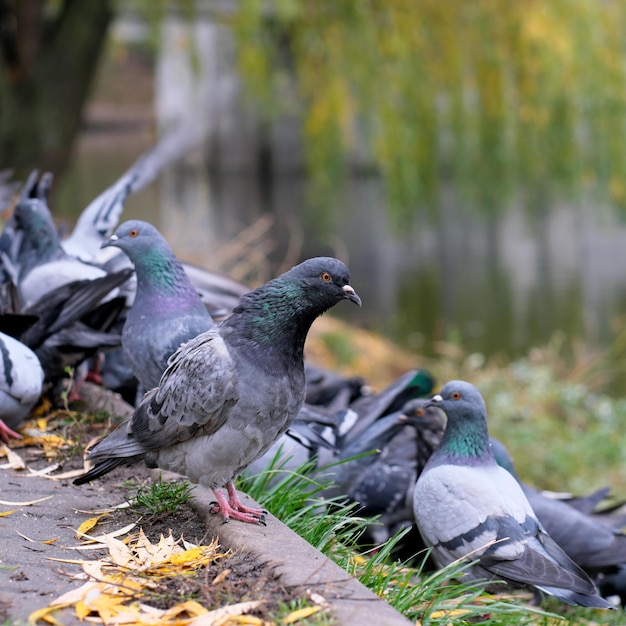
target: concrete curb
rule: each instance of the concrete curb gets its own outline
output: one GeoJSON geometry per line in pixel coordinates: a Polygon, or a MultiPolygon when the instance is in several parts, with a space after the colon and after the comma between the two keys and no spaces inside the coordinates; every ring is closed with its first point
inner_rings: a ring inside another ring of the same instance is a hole
{"type": "MultiPolygon", "coordinates": [[[[220,516],[210,512],[215,498],[209,489],[198,486],[192,492],[191,504],[204,518],[207,529],[211,536],[217,537],[224,548],[236,551],[241,550],[252,552],[263,562],[273,567],[287,586],[299,588],[303,591],[309,590],[322,596],[328,601],[330,610],[341,626],[354,626],[364,624],[375,624],[379,626],[408,626],[414,624],[316,549],[272,515],[268,513],[266,517],[267,526],[247,524],[235,521],[224,524],[220,516]]],[[[158,470],[150,470],[154,479],[161,475],[165,481],[181,477],[175,474],[158,470]]],[[[242,493],[242,501],[249,506],[260,507],[253,499],[242,493]]]]}

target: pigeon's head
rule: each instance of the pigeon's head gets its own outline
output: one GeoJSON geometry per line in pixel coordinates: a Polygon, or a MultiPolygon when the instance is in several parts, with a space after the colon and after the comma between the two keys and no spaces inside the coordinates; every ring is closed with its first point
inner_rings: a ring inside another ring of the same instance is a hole
{"type": "Polygon", "coordinates": [[[345,264],[336,258],[328,257],[313,257],[296,266],[277,279],[284,283],[293,284],[295,288],[300,290],[303,298],[319,304],[322,310],[326,310],[343,299],[347,299],[361,307],[361,299],[350,284],[350,273],[345,264]]]}
{"type": "Polygon", "coordinates": [[[402,413],[408,422],[420,429],[425,429],[437,431],[443,433],[445,426],[445,418],[443,414],[433,402],[422,398],[416,398],[405,403],[402,409],[402,413]]]}
{"type": "Polygon", "coordinates": [[[45,202],[39,199],[31,199],[20,200],[14,209],[13,218],[18,229],[21,229],[25,234],[28,240],[37,248],[42,248],[49,245],[56,247],[59,242],[59,238],[49,210],[45,202]]]}
{"type": "Polygon", "coordinates": [[[438,394],[434,396],[426,403],[425,407],[436,406],[442,409],[450,419],[457,417],[476,415],[486,416],[486,410],[484,401],[479,391],[473,385],[464,381],[454,380],[447,383],[438,394]]]}
{"type": "Polygon", "coordinates": [[[149,223],[139,220],[131,220],[125,222],[119,226],[115,232],[109,239],[102,243],[101,248],[108,247],[115,247],[119,248],[123,251],[133,260],[134,260],[158,244],[163,238],[157,229],[149,223]]]}

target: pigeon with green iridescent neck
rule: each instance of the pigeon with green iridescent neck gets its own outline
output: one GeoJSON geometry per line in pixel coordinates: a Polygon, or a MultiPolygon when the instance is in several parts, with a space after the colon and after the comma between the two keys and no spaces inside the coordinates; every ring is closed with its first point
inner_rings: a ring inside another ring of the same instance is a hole
{"type": "Polygon", "coordinates": [[[496,463],[489,441],[485,403],[475,386],[463,381],[450,381],[427,405],[438,406],[447,414],[447,424],[440,445],[430,458],[415,485],[413,508],[417,526],[426,544],[432,547],[432,556],[441,567],[465,557],[470,561],[477,560],[464,574],[466,580],[501,580],[514,587],[527,586],[556,597],[569,604],[607,609],[613,606],[600,597],[594,584],[585,572],[567,556],[539,522],[519,484],[511,474],[496,463]]]}
{"type": "Polygon", "coordinates": [[[133,303],[127,314],[122,334],[122,344],[125,356],[136,377],[146,390],[156,387],[171,355],[185,342],[214,326],[213,320],[168,243],[154,226],[144,221],[133,220],[123,223],[102,247],[114,246],[122,250],[134,264],[136,275],[136,289],[133,303]]]}
{"type": "Polygon", "coordinates": [[[122,464],[130,464],[144,459],[149,466],[162,468],[186,475],[190,480],[212,489],[217,499],[216,509],[226,519],[233,518],[256,524],[262,520],[262,511],[243,506],[232,483],[241,471],[258,458],[285,432],[300,410],[305,396],[304,345],[309,329],[316,318],[342,300],[347,299],[359,305],[361,301],[349,282],[349,270],[340,260],[327,257],[317,257],[303,262],[277,278],[243,296],[231,315],[219,324],[184,344],[172,357],[157,387],[146,394],[129,420],[94,447],[86,457],[97,465],[74,482],[81,484],[99,477],[122,464]],[[221,492],[220,487],[226,487],[228,498],[221,492]]]}

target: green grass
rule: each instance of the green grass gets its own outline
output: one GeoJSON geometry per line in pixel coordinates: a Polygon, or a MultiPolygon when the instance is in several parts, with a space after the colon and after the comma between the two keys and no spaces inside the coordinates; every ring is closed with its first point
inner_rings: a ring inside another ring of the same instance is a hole
{"type": "Polygon", "coordinates": [[[310,478],[311,464],[306,464],[294,472],[283,469],[283,464],[276,458],[267,471],[240,480],[238,487],[245,491],[290,528],[410,619],[425,624],[469,623],[477,620],[490,626],[510,624],[541,624],[548,618],[558,618],[557,614],[548,614],[533,607],[485,593],[480,586],[460,583],[455,580],[471,563],[457,563],[435,573],[426,573],[422,571],[427,554],[423,555],[417,568],[392,559],[394,547],[402,541],[407,531],[399,532],[382,546],[363,555],[359,551],[358,542],[371,520],[356,516],[356,504],[342,504],[341,498],[323,499],[319,493],[330,484],[310,478]]]}
{"type": "MultiPolygon", "coordinates": [[[[558,336],[545,347],[534,349],[525,357],[509,362],[501,358],[485,359],[481,354],[466,354],[455,345],[443,344],[437,360],[420,362],[418,366],[430,368],[440,385],[451,379],[464,379],[477,386],[486,400],[490,433],[504,443],[513,455],[520,478],[540,488],[583,493],[607,485],[613,487],[617,497],[625,498],[626,465],[623,461],[626,448],[626,397],[610,394],[612,379],[621,374],[626,357],[626,330],[614,347],[602,354],[590,354],[580,347],[565,346],[558,336]]],[[[329,503],[319,497],[325,485],[306,477],[307,466],[296,472],[284,472],[278,462],[269,471],[240,483],[242,488],[285,523],[410,619],[423,624],[481,623],[489,625],[614,625],[626,623],[624,611],[603,611],[569,606],[553,598],[544,600],[541,611],[530,604],[530,594],[511,594],[504,588],[501,595],[491,595],[479,586],[469,586],[457,580],[468,563],[459,563],[434,573],[422,571],[424,556],[415,568],[392,559],[393,547],[403,539],[402,533],[363,557],[359,556],[357,543],[369,521],[356,516],[354,507],[344,507],[338,498],[329,503]],[[278,476],[280,483],[271,483],[278,476]]]]}
{"type": "Polygon", "coordinates": [[[189,482],[181,480],[175,481],[163,481],[160,475],[158,480],[151,482],[147,487],[139,487],[134,495],[130,499],[133,509],[140,513],[148,513],[156,516],[176,512],[179,506],[183,504],[189,500],[193,486],[189,482]]]}

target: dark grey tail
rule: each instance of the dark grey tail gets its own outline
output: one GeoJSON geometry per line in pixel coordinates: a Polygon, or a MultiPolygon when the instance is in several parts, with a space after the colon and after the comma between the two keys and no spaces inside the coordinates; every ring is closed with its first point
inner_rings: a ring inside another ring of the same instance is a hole
{"type": "Polygon", "coordinates": [[[74,479],[73,484],[77,485],[81,485],[103,476],[113,470],[117,467],[124,464],[128,464],[131,459],[121,458],[111,458],[99,463],[83,475],[74,479]]]}
{"type": "Polygon", "coordinates": [[[536,586],[544,592],[557,598],[571,605],[603,609],[615,609],[615,606],[597,594],[587,594],[575,592],[560,588],[542,586],[536,586]]]}
{"type": "Polygon", "coordinates": [[[86,473],[73,481],[75,485],[80,485],[105,475],[120,465],[131,465],[142,460],[146,452],[142,445],[128,432],[129,423],[128,421],[121,424],[106,437],[88,450],[87,459],[95,462],[95,466],[86,473]]]}

